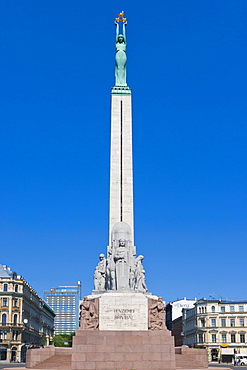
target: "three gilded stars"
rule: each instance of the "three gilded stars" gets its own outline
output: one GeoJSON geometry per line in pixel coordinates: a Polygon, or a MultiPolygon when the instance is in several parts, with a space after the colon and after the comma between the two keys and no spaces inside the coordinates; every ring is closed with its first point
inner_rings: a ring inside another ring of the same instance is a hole
{"type": "Polygon", "coordinates": [[[127,20],[128,19],[124,18],[124,11],[123,11],[119,13],[118,16],[115,20],[117,21],[115,22],[121,22],[119,21],[126,22],[127,20]]]}

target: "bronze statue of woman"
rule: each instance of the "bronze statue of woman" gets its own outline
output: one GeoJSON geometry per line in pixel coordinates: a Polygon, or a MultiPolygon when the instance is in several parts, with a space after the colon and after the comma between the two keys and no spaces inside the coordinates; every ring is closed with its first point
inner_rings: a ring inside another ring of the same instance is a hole
{"type": "Polygon", "coordinates": [[[115,86],[127,86],[126,79],[126,64],[127,60],[126,51],[126,32],[125,28],[127,24],[126,20],[123,24],[123,34],[119,34],[119,24],[116,20],[115,22],[116,26],[116,42],[115,71],[115,86]]]}

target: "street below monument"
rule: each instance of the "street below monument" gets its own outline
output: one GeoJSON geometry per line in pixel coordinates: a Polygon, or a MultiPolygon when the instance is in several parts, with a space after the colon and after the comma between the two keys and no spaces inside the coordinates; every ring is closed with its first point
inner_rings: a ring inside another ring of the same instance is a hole
{"type": "Polygon", "coordinates": [[[231,364],[223,363],[219,364],[215,363],[217,364],[213,363],[209,363],[209,369],[210,367],[229,368],[233,370],[235,369],[235,370],[239,368],[244,369],[242,370],[247,370],[247,366],[235,366],[231,364]]]}
{"type": "Polygon", "coordinates": [[[0,363],[0,369],[7,368],[24,368],[26,364],[24,363],[0,363]]]}
{"type": "MultiPolygon", "coordinates": [[[[214,367],[223,368],[229,368],[233,370],[236,370],[237,368],[241,368],[241,370],[247,370],[247,366],[234,366],[231,364],[217,364],[211,363],[207,366],[211,367],[216,368],[214,367]]],[[[25,364],[23,363],[0,363],[0,370],[4,368],[24,368],[25,366],[25,364]]]]}

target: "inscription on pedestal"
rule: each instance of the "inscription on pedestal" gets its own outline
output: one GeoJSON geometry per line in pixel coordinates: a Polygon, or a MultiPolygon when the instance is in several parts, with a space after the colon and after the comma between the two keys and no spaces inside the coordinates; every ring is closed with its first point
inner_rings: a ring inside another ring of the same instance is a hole
{"type": "Polygon", "coordinates": [[[116,293],[104,293],[99,299],[99,330],[148,330],[148,299],[145,295],[136,293],[131,294],[131,293],[126,294],[116,293]]]}

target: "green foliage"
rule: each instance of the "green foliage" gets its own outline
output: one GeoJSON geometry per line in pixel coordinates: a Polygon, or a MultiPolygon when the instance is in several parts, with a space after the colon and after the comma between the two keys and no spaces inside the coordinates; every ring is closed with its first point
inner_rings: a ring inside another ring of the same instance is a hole
{"type": "Polygon", "coordinates": [[[76,334],[73,332],[70,334],[65,334],[55,335],[54,338],[54,346],[57,347],[72,347],[72,337],[76,334]]]}

